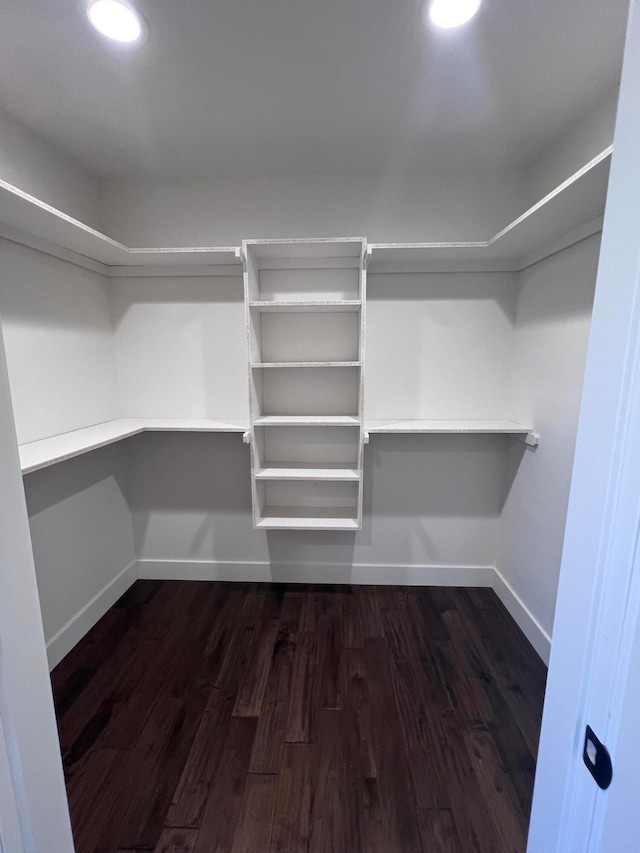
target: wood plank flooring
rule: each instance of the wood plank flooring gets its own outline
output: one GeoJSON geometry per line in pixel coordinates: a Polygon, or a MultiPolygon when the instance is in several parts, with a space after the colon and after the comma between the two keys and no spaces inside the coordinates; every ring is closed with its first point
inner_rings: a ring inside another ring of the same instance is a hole
{"type": "Polygon", "coordinates": [[[78,853],[324,853],[524,853],[546,670],[492,591],[480,589],[324,586],[138,581],[51,674],[73,826],[78,853]]]}

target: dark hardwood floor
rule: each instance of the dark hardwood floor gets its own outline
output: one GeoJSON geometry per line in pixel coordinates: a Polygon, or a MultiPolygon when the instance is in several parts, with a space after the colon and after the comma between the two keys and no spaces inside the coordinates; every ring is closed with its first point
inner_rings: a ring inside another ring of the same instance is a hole
{"type": "Polygon", "coordinates": [[[493,592],[479,589],[321,586],[138,581],[51,673],[77,853],[107,853],[148,850],[158,853],[396,853],[524,853],[546,671],[493,592]]]}

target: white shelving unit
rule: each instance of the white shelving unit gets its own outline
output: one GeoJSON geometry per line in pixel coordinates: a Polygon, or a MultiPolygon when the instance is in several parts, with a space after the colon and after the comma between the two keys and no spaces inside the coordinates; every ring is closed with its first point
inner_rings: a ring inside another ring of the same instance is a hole
{"type": "Polygon", "coordinates": [[[34,471],[148,430],[230,432],[245,433],[252,446],[254,521],[258,527],[359,529],[362,511],[362,447],[369,434],[505,434],[535,446],[539,439],[532,426],[505,420],[363,420],[365,287],[366,270],[371,273],[448,271],[517,270],[600,229],[611,155],[609,147],[489,240],[460,242],[369,244],[362,239],[249,240],[240,247],[130,248],[6,182],[0,181],[0,236],[111,277],[206,275],[239,275],[244,265],[251,401],[251,423],[232,423],[217,420],[122,418],[20,446],[23,473],[34,471]],[[283,493],[282,487],[293,484],[298,491],[283,493]]]}
{"type": "Polygon", "coordinates": [[[359,530],[362,520],[363,399],[365,272],[364,267],[365,241],[361,239],[248,241],[243,244],[250,395],[253,518],[255,528],[359,530]]]}
{"type": "Polygon", "coordinates": [[[186,267],[207,267],[209,275],[239,273],[239,247],[187,247],[131,248],[109,237],[7,182],[0,180],[0,236],[96,271],[108,276],[132,276],[138,274],[141,268],[146,268],[146,274],[166,275],[167,268],[186,267]]]}

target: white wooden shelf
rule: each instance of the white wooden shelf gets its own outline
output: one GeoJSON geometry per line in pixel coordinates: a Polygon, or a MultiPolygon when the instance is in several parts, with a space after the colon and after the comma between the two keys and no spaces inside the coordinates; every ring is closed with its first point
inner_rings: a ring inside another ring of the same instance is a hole
{"type": "Polygon", "coordinates": [[[254,477],[259,480],[274,480],[347,481],[359,482],[360,474],[356,468],[350,468],[333,466],[313,467],[305,467],[292,463],[272,463],[257,470],[254,477]]]}
{"type": "Polygon", "coordinates": [[[234,432],[243,433],[248,429],[248,424],[205,419],[129,419],[121,418],[28,443],[19,446],[19,454],[23,475],[32,472],[117,442],[146,431],[211,432],[234,432]]]}
{"type": "Polygon", "coordinates": [[[360,529],[358,520],[354,515],[354,510],[348,509],[332,508],[328,509],[297,507],[281,507],[267,507],[262,516],[257,519],[256,527],[260,529],[322,529],[354,531],[360,529]]]}
{"type": "Polygon", "coordinates": [[[362,300],[336,300],[326,301],[314,300],[306,301],[302,300],[290,301],[269,301],[264,300],[249,302],[249,308],[260,313],[273,312],[287,313],[338,312],[358,312],[362,306],[362,300]]]}
{"type": "Polygon", "coordinates": [[[238,275],[241,271],[240,247],[185,247],[131,248],[92,228],[35,197],[0,179],[0,235],[83,265],[90,261],[100,266],[100,271],[107,275],[135,274],[135,269],[142,267],[192,266],[233,267],[238,275]]]}
{"type": "MultiPolygon", "coordinates": [[[[208,419],[128,419],[122,418],[21,445],[19,449],[22,472],[26,474],[80,455],[146,431],[209,432],[223,432],[244,433],[248,427],[247,423],[221,421],[208,419]]],[[[530,445],[538,444],[538,435],[529,428],[508,420],[461,420],[457,421],[429,420],[370,420],[365,423],[365,431],[371,434],[504,434],[522,438],[530,445]]],[[[337,467],[307,468],[292,464],[280,463],[266,466],[256,472],[256,479],[271,480],[282,479],[358,481],[358,469],[337,467]]],[[[343,416],[269,416],[257,420],[255,425],[270,426],[359,426],[358,418],[343,416]]]]}
{"type": "Polygon", "coordinates": [[[612,147],[609,147],[529,209],[488,240],[459,242],[391,243],[368,244],[368,271],[372,273],[415,272],[447,270],[520,270],[542,257],[600,230],[605,204],[612,147]]]}
{"type": "Polygon", "coordinates": [[[349,426],[360,427],[360,419],[352,415],[265,415],[255,418],[254,423],[255,426],[349,426]]]}
{"type": "Polygon", "coordinates": [[[336,368],[340,367],[355,368],[362,366],[362,362],[358,361],[304,362],[256,362],[251,364],[251,369],[287,368],[336,368]]]}
{"type": "Polygon", "coordinates": [[[504,434],[520,438],[533,447],[538,444],[539,436],[529,427],[507,419],[499,420],[476,420],[470,419],[452,420],[365,420],[364,430],[370,434],[498,434],[504,434]]]}
{"type": "MultiPolygon", "coordinates": [[[[390,243],[369,244],[368,267],[370,272],[418,272],[434,270],[517,270],[555,250],[559,235],[564,245],[600,228],[605,203],[611,152],[609,147],[490,239],[456,242],[390,243]]],[[[128,247],[5,181],[0,180],[0,236],[96,270],[108,276],[182,274],[240,274],[243,250],[239,247],[128,247]]],[[[247,241],[255,258],[267,268],[273,261],[295,265],[313,259],[320,264],[344,263],[357,267],[364,242],[359,238],[321,239],[257,240],[247,241]]],[[[359,300],[301,301],[251,302],[250,307],[260,311],[359,310],[359,300]]]]}

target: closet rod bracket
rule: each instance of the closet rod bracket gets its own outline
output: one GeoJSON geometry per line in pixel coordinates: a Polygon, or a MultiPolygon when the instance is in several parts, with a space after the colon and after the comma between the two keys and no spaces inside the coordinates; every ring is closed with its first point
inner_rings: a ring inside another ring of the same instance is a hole
{"type": "Polygon", "coordinates": [[[251,442],[251,432],[246,430],[243,434],[242,438],[244,443],[250,446],[251,442]]]}

